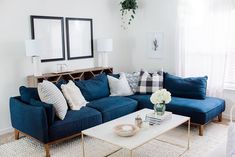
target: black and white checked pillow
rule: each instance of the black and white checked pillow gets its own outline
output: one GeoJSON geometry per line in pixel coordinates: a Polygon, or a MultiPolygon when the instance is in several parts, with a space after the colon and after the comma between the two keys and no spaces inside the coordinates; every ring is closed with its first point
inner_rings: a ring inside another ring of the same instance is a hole
{"type": "Polygon", "coordinates": [[[163,88],[163,75],[158,73],[159,72],[155,72],[151,74],[149,74],[149,73],[145,71],[141,71],[140,74],[140,78],[138,84],[137,93],[144,94],[153,93],[158,90],[163,88]]]}

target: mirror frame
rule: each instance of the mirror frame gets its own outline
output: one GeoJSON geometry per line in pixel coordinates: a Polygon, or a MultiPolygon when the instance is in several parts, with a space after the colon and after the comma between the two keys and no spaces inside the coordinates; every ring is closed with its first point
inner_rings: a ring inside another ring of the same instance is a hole
{"type": "MultiPolygon", "coordinates": [[[[63,17],[47,16],[42,16],[32,15],[30,16],[31,26],[31,38],[33,39],[37,39],[37,37],[35,35],[35,30],[38,28],[35,28],[34,20],[40,19],[53,20],[59,20],[61,24],[60,23],[61,27],[61,37],[62,51],[57,53],[61,53],[61,56],[63,57],[57,58],[52,58],[44,59],[40,60],[43,62],[47,62],[56,61],[65,60],[65,48],[64,33],[64,19],[63,17]]],[[[60,43],[59,45],[61,46],[60,43]]]]}
{"type": "Polygon", "coordinates": [[[93,50],[94,52],[93,39],[93,20],[88,18],[76,18],[66,17],[66,32],[67,48],[67,56],[68,60],[79,59],[89,58],[93,58],[94,57],[94,53],[93,50]],[[71,21],[75,21],[73,20],[81,21],[90,22],[90,28],[91,42],[90,40],[91,50],[90,55],[82,56],[76,56],[71,57],[70,50],[71,48],[70,45],[71,47],[70,43],[71,39],[70,38],[70,32],[69,34],[70,29],[69,22],[71,21]]]}

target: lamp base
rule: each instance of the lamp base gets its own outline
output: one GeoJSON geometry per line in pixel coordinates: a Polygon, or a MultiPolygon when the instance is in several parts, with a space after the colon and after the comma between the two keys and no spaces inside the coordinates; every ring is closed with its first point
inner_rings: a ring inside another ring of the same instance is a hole
{"type": "Polygon", "coordinates": [[[99,53],[98,66],[101,67],[108,67],[108,53],[99,53]]]}
{"type": "Polygon", "coordinates": [[[41,65],[41,58],[38,56],[33,56],[32,59],[34,71],[34,76],[42,76],[40,65],[41,65]]]}

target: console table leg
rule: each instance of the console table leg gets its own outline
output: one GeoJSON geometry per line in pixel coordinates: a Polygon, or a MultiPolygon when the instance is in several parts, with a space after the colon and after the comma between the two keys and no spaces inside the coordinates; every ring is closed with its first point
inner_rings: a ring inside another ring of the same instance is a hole
{"type": "Polygon", "coordinates": [[[83,157],[85,157],[85,150],[84,141],[84,137],[83,133],[81,133],[82,141],[82,145],[83,157]]]}
{"type": "Polygon", "coordinates": [[[130,150],[130,157],[133,157],[133,152],[134,151],[130,150]]]}

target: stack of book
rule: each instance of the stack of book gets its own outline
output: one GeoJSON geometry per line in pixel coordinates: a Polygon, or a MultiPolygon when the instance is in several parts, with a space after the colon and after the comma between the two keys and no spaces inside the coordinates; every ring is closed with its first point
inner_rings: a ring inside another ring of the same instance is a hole
{"type": "Polygon", "coordinates": [[[168,120],[172,118],[172,112],[165,112],[164,115],[161,116],[156,114],[157,113],[151,113],[146,115],[145,120],[147,123],[148,121],[150,125],[154,125],[155,124],[159,125],[164,121],[168,120]]]}

